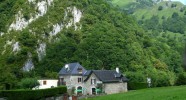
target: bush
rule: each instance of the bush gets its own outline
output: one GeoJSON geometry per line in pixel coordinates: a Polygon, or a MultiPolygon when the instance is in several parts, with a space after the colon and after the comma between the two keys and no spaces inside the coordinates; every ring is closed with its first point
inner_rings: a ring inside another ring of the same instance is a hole
{"type": "Polygon", "coordinates": [[[175,82],[176,77],[174,73],[172,72],[167,71],[167,72],[156,70],[157,71],[148,73],[150,78],[151,78],[152,82],[152,87],[161,87],[168,86],[172,86],[176,83],[175,82]]]}
{"type": "Polygon", "coordinates": [[[39,83],[36,78],[26,78],[22,79],[20,83],[20,87],[26,89],[31,89],[37,86],[39,86],[39,83]]]}
{"type": "Polygon", "coordinates": [[[148,87],[148,84],[143,82],[128,82],[128,89],[130,90],[134,90],[143,89],[148,87]]]}
{"type": "Polygon", "coordinates": [[[178,76],[178,78],[176,82],[176,85],[186,85],[186,73],[180,73],[178,76]]]}
{"type": "Polygon", "coordinates": [[[0,91],[0,97],[4,97],[8,99],[9,100],[15,100],[16,97],[16,100],[35,100],[42,99],[42,98],[55,96],[61,94],[67,93],[67,88],[63,86],[59,86],[61,87],[53,88],[46,89],[34,90],[14,90],[0,91]]]}
{"type": "Polygon", "coordinates": [[[130,81],[131,82],[138,82],[136,83],[142,82],[146,82],[146,78],[144,74],[142,73],[144,72],[126,72],[126,76],[130,81]]]}
{"type": "Polygon", "coordinates": [[[158,8],[159,11],[163,10],[163,8],[164,7],[160,6],[158,8]]]}
{"type": "Polygon", "coordinates": [[[175,8],[177,5],[178,4],[173,4],[172,3],[171,8],[175,8]]]}

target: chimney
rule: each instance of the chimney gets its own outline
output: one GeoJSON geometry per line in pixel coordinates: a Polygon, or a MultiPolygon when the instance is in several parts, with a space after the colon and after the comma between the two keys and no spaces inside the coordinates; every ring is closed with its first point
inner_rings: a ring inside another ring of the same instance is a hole
{"type": "Polygon", "coordinates": [[[119,73],[119,69],[120,68],[116,67],[116,72],[119,73]]]}
{"type": "Polygon", "coordinates": [[[65,67],[66,71],[69,71],[70,69],[68,64],[66,64],[65,67]]]}

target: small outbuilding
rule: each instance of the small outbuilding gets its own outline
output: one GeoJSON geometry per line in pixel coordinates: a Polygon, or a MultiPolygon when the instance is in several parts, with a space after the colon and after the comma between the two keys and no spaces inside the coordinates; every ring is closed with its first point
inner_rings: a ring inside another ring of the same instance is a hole
{"type": "Polygon", "coordinates": [[[39,79],[38,81],[40,85],[35,88],[37,89],[43,89],[57,87],[58,85],[58,79],[39,79]]]}

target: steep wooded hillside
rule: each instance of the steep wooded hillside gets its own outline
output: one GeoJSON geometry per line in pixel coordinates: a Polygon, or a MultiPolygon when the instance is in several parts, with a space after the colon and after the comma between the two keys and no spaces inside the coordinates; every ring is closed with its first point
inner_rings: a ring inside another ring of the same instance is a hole
{"type": "MultiPolygon", "coordinates": [[[[153,86],[161,86],[174,85],[178,74],[183,72],[182,63],[182,56],[184,48],[184,37],[177,38],[173,37],[168,37],[163,33],[161,33],[162,36],[151,34],[151,32],[146,32],[143,28],[139,26],[134,18],[122,12],[117,8],[114,7],[104,0],[26,0],[28,1],[22,0],[5,0],[0,2],[0,11],[1,9],[0,20],[1,24],[0,29],[1,33],[0,42],[0,70],[2,74],[0,77],[0,88],[19,88],[19,80],[26,77],[43,77],[52,78],[56,77],[57,73],[65,63],[76,62],[80,62],[86,69],[114,69],[119,66],[121,72],[124,72],[132,81],[145,82],[147,76],[152,77],[153,82],[153,86]]],[[[159,32],[155,32],[155,34],[159,34],[159,32]]]]}

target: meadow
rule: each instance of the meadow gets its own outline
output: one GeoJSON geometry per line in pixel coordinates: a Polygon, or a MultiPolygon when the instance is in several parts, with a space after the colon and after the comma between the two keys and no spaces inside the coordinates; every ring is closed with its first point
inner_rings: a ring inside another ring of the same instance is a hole
{"type": "Polygon", "coordinates": [[[134,90],[124,93],[114,94],[103,96],[93,98],[89,98],[86,100],[186,100],[186,86],[175,86],[173,87],[168,87],[154,88],[138,90],[134,90]]]}

